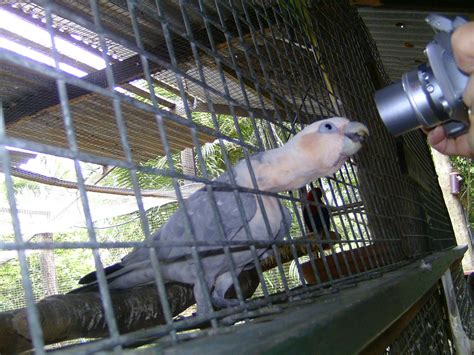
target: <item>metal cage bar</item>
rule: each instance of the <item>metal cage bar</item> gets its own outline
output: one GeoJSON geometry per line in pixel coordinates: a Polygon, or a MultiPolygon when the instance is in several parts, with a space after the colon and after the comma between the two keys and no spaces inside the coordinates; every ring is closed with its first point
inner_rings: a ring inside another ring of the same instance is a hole
{"type": "MultiPolygon", "coordinates": [[[[187,347],[185,340],[233,332],[232,324],[289,310],[295,304],[313,303],[330,292],[343,301],[348,289],[359,293],[359,282],[406,267],[416,274],[420,273],[410,262],[456,244],[429,153],[421,135],[415,132],[397,140],[389,136],[379,119],[371,97],[377,85],[389,83],[374,44],[357,12],[347,1],[290,2],[284,1],[157,1],[115,0],[110,2],[37,0],[32,3],[3,8],[47,31],[51,45],[40,50],[52,58],[52,66],[0,47],[0,63],[11,71],[12,83],[0,80],[0,91],[4,109],[0,122],[0,151],[13,233],[0,236],[0,251],[17,251],[25,298],[16,308],[26,305],[29,328],[35,351],[44,352],[47,344],[41,325],[39,272],[27,264],[45,249],[58,256],[92,252],[92,263],[84,259],[96,273],[103,314],[102,339],[73,347],[71,351],[88,352],[134,346],[159,339],[163,344],[187,347]],[[370,143],[333,175],[310,182],[299,190],[278,193],[260,190],[251,158],[282,145],[309,124],[339,114],[363,123],[370,129],[370,143]],[[42,156],[67,158],[72,161],[86,237],[72,237],[73,226],[68,227],[59,239],[45,242],[26,235],[18,208],[23,197],[15,189],[14,162],[10,160],[11,150],[27,150],[42,156]],[[161,319],[146,324],[147,329],[130,328],[116,305],[116,291],[107,282],[111,269],[103,265],[118,261],[132,249],[145,251],[154,290],[161,319]],[[100,178],[120,189],[123,179],[134,196],[127,213],[101,219],[96,216],[100,204],[86,188],[85,165],[114,167],[100,178]],[[198,240],[184,182],[198,183],[212,210],[208,218],[218,228],[216,239],[198,240]],[[82,58],[70,58],[58,49],[58,38],[66,38],[65,27],[81,41],[80,47],[100,55],[105,65],[101,70],[78,64],[88,74],[80,78],[63,71],[63,63],[72,66],[82,58]],[[236,301],[226,308],[213,307],[215,289],[205,270],[210,251],[221,256],[232,283],[229,289],[236,301]],[[231,193],[245,240],[229,241],[217,196],[223,191],[231,193]],[[279,199],[279,213],[292,212],[289,233],[281,240],[275,240],[265,202],[269,198],[279,199]],[[175,285],[164,277],[166,265],[184,259],[194,264],[194,286],[175,285]],[[243,202],[248,194],[255,197],[268,240],[256,239],[243,202]],[[183,240],[151,240],[174,213],[182,215],[183,240]],[[151,187],[170,189],[171,201],[152,204],[143,190],[151,187]],[[193,316],[180,315],[185,305],[194,303],[191,289],[207,311],[193,316]],[[249,186],[240,186],[233,166],[241,160],[249,172],[249,186]],[[194,175],[181,169],[180,152],[191,147],[194,175]],[[160,249],[190,251],[173,259],[161,258],[160,249]],[[238,251],[249,251],[250,264],[238,265],[238,251]],[[375,67],[383,83],[376,83],[368,67],[375,67]],[[8,93],[16,84],[24,97],[8,93]],[[303,211],[316,210],[306,221],[303,211]],[[183,292],[170,295],[172,286],[183,292]],[[34,84],[24,81],[29,74],[34,84]],[[217,178],[226,170],[225,178],[217,178]]],[[[428,312],[438,319],[436,330],[444,335],[437,348],[446,350],[447,333],[441,321],[443,313],[435,313],[436,301],[430,301],[390,350],[417,346],[410,334],[427,333],[428,312]]],[[[470,308],[459,275],[455,274],[461,313],[466,319],[470,308]]],[[[76,287],[71,278],[59,289],[64,293],[76,287]]]]}

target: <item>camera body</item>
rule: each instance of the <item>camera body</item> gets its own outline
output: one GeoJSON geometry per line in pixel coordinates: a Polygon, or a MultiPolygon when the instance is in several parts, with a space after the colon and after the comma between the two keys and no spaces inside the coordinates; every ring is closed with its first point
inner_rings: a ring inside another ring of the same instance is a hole
{"type": "Polygon", "coordinates": [[[469,77],[457,67],[453,54],[451,44],[451,35],[455,29],[468,21],[458,16],[454,20],[438,15],[429,15],[426,20],[436,33],[433,40],[427,44],[425,51],[428,60],[428,64],[422,64],[417,68],[403,74],[401,80],[377,91],[374,98],[380,115],[389,132],[397,136],[421,127],[430,128],[442,124],[447,137],[455,137],[466,132],[469,127],[469,113],[461,98],[468,82],[469,77]]]}

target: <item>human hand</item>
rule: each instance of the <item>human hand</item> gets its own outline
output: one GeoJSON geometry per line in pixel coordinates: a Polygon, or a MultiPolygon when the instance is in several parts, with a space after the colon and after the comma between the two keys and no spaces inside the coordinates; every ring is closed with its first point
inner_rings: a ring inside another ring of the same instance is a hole
{"type": "Polygon", "coordinates": [[[463,100],[470,110],[470,118],[471,124],[468,132],[455,138],[447,138],[442,126],[438,126],[428,133],[428,142],[433,148],[446,155],[458,155],[470,158],[474,158],[474,22],[470,22],[456,29],[452,36],[452,45],[454,56],[459,67],[470,76],[468,83],[463,95],[463,100]]]}

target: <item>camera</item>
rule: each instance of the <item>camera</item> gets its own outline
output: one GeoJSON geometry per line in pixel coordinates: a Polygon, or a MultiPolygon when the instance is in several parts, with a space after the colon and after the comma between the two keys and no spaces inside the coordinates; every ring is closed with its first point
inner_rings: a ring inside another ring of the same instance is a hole
{"type": "Polygon", "coordinates": [[[453,55],[451,44],[451,35],[456,28],[468,21],[459,16],[452,20],[446,17],[438,15],[429,15],[426,19],[427,23],[434,29],[435,33],[434,39],[428,43],[424,52],[429,62],[421,65],[417,68],[403,74],[401,80],[377,91],[374,97],[380,115],[389,132],[396,136],[400,135],[420,127],[430,128],[442,124],[447,137],[455,137],[467,131],[469,127],[469,112],[462,100],[462,95],[468,82],[468,76],[458,68],[453,55]]]}

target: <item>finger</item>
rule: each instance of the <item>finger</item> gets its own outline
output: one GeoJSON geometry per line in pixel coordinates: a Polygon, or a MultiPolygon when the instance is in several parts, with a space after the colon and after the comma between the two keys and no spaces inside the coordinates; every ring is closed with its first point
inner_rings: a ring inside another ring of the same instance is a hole
{"type": "Polygon", "coordinates": [[[440,137],[445,136],[443,132],[443,136],[435,131],[434,135],[428,135],[428,141],[432,147],[441,153],[447,155],[459,155],[472,158],[474,157],[474,152],[470,149],[469,142],[469,135],[465,134],[456,138],[452,138],[446,139],[440,137]]]}
{"type": "Polygon", "coordinates": [[[427,135],[429,134],[432,129],[428,128],[424,127],[426,126],[421,126],[420,128],[423,132],[424,133],[427,135]]]}
{"type": "Polygon", "coordinates": [[[452,44],[454,55],[459,66],[462,70],[469,74],[474,73],[474,22],[470,22],[460,27],[453,33],[452,38],[452,44]]]}
{"type": "Polygon", "coordinates": [[[429,144],[434,147],[434,146],[439,144],[440,143],[444,140],[446,140],[446,135],[444,130],[441,125],[436,127],[427,133],[427,139],[429,144]]]}
{"type": "MultiPolygon", "coordinates": [[[[463,94],[463,100],[466,105],[473,111],[474,111],[474,73],[470,78],[463,94]]],[[[473,119],[471,117],[471,123],[473,119]]],[[[474,33],[473,36],[474,38],[474,33]]]]}

